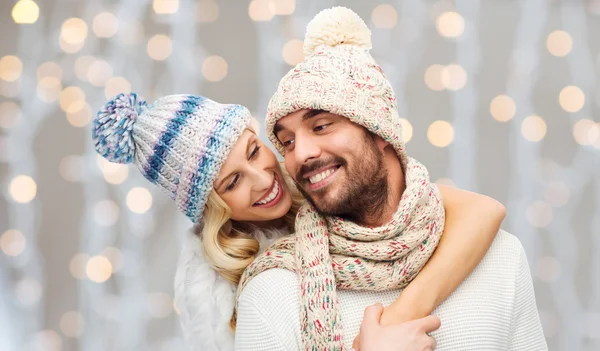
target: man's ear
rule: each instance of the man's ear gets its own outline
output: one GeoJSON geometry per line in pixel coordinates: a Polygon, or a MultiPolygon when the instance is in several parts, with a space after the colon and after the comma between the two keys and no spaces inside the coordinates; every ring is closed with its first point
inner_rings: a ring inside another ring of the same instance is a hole
{"type": "Polygon", "coordinates": [[[390,143],[386,141],[381,137],[380,136],[376,136],[375,138],[375,142],[378,148],[382,153],[386,147],[390,145],[390,143]]]}

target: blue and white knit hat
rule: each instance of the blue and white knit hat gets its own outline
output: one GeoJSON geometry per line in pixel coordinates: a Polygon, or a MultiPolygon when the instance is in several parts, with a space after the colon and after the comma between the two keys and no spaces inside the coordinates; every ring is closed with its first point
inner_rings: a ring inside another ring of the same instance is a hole
{"type": "Polygon", "coordinates": [[[116,95],[101,108],[93,122],[93,137],[96,151],[109,161],[119,163],[134,163],[146,178],[166,191],[181,211],[195,223],[200,221],[209,194],[223,164],[232,148],[242,133],[250,124],[252,118],[249,110],[240,105],[220,104],[202,96],[186,95],[172,95],[160,98],[150,106],[140,97],[134,93],[116,95]]]}

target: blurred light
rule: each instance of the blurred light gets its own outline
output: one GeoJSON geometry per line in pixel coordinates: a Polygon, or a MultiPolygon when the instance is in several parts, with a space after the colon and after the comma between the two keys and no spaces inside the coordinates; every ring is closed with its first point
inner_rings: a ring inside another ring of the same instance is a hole
{"type": "Polygon", "coordinates": [[[407,119],[401,117],[400,121],[402,128],[402,136],[404,143],[408,143],[412,138],[413,134],[413,128],[411,124],[407,119]]]}
{"type": "Polygon", "coordinates": [[[598,123],[597,122],[595,130],[599,133],[594,133],[597,134],[599,135],[596,138],[594,143],[593,144],[594,147],[600,150],[600,123],[598,123]]]}
{"type": "Polygon", "coordinates": [[[22,113],[20,107],[15,103],[11,101],[8,101],[0,103],[0,127],[8,129],[14,126],[21,117],[22,113]]]}
{"type": "Polygon", "coordinates": [[[0,249],[8,256],[14,257],[19,255],[25,250],[26,246],[26,239],[24,235],[20,231],[13,229],[9,229],[3,233],[0,237],[0,249]]]}
{"type": "Polygon", "coordinates": [[[75,62],[74,68],[76,76],[81,80],[83,81],[87,81],[87,77],[90,67],[96,60],[96,58],[92,56],[86,55],[87,56],[82,56],[78,58],[75,62]]]}
{"type": "Polygon", "coordinates": [[[87,126],[91,122],[92,116],[92,111],[90,105],[82,101],[77,101],[70,105],[67,114],[67,119],[70,124],[75,127],[80,128],[87,126]]]}
{"type": "Polygon", "coordinates": [[[59,103],[62,110],[66,112],[69,111],[69,107],[73,104],[78,102],[85,101],[85,94],[81,88],[76,86],[69,86],[62,90],[59,103]]]}
{"type": "Polygon", "coordinates": [[[449,145],[453,141],[454,135],[454,130],[451,124],[446,121],[439,120],[432,123],[429,127],[427,133],[428,138],[431,144],[437,147],[445,147],[449,145]]]}
{"type": "Polygon", "coordinates": [[[39,7],[34,1],[30,0],[19,0],[14,6],[12,10],[12,17],[15,23],[20,24],[33,24],[38,20],[39,16],[39,7]]]}
{"type": "Polygon", "coordinates": [[[117,185],[122,183],[128,176],[128,166],[124,164],[112,163],[102,157],[103,156],[98,155],[97,162],[98,166],[103,174],[104,179],[110,184],[117,185]]]}
{"type": "Polygon", "coordinates": [[[466,72],[460,65],[456,64],[450,64],[442,69],[440,77],[442,84],[446,89],[455,91],[461,89],[465,86],[467,80],[467,76],[466,72]]]}
{"type": "Polygon", "coordinates": [[[451,179],[447,178],[439,178],[435,183],[440,185],[444,185],[454,187],[456,187],[456,185],[451,179]]]}
{"type": "Polygon", "coordinates": [[[69,311],[62,315],[60,322],[60,328],[64,335],[71,338],[77,338],[84,334],[83,333],[85,328],[85,321],[83,317],[79,312],[75,311],[69,311]]]}
{"type": "Polygon", "coordinates": [[[568,188],[565,183],[561,182],[553,181],[555,182],[550,182],[546,188],[546,192],[545,193],[547,202],[554,207],[559,207],[565,205],[569,200],[570,193],[568,188]]]}
{"type": "Polygon", "coordinates": [[[542,257],[537,261],[536,270],[536,275],[539,280],[550,283],[556,281],[560,275],[562,267],[559,261],[555,257],[549,256],[542,257]]]}
{"type": "Polygon", "coordinates": [[[271,11],[276,15],[290,15],[294,13],[296,5],[295,0],[271,0],[269,4],[271,8],[271,11]]]}
{"type": "Polygon", "coordinates": [[[304,60],[303,45],[303,41],[295,39],[289,41],[284,45],[283,50],[283,57],[285,62],[290,65],[294,66],[303,61],[304,60]]]}
{"type": "Polygon", "coordinates": [[[213,82],[218,82],[222,80],[226,77],[228,71],[228,67],[227,63],[225,59],[219,56],[210,56],[205,59],[202,65],[202,73],[206,80],[213,82]]]}
{"type": "Polygon", "coordinates": [[[108,80],[112,77],[113,73],[113,69],[111,65],[107,61],[101,60],[95,60],[89,67],[87,74],[87,78],[91,84],[97,87],[101,87],[105,85],[108,80]]]}
{"type": "Polygon", "coordinates": [[[147,48],[147,52],[150,57],[155,60],[160,61],[166,60],[172,53],[172,42],[170,38],[165,35],[160,34],[154,36],[148,41],[147,48]]]}
{"type": "Polygon", "coordinates": [[[560,105],[565,111],[570,112],[576,112],[580,110],[585,103],[585,94],[577,87],[573,85],[569,85],[561,90],[558,99],[560,105]]]}
{"type": "Polygon", "coordinates": [[[119,207],[114,201],[110,200],[103,200],[95,204],[94,211],[94,216],[96,223],[102,226],[108,227],[114,225],[117,221],[119,217],[119,207]]]}
{"type": "Polygon", "coordinates": [[[15,98],[19,95],[20,87],[20,81],[8,82],[0,80],[0,95],[2,95],[8,98],[15,98]]]}
{"type": "Polygon", "coordinates": [[[56,63],[51,61],[43,63],[39,66],[37,72],[37,76],[38,80],[41,80],[46,77],[53,77],[59,80],[59,82],[62,78],[62,70],[60,66],[56,63]]]}
{"type": "Polygon", "coordinates": [[[57,77],[47,76],[39,80],[37,87],[37,95],[40,100],[49,103],[55,102],[59,98],[62,88],[61,82],[57,77]]]}
{"type": "Polygon", "coordinates": [[[94,17],[92,25],[92,29],[97,37],[104,38],[109,38],[113,36],[117,33],[118,29],[118,21],[117,17],[113,14],[108,12],[104,12],[99,14],[94,17]]]}
{"type": "Polygon", "coordinates": [[[69,269],[72,276],[77,279],[87,279],[86,271],[86,267],[90,257],[87,253],[78,253],[71,259],[69,269]]]}
{"type": "Polygon", "coordinates": [[[450,11],[443,13],[437,17],[436,22],[436,27],[439,34],[445,37],[451,38],[455,38],[460,36],[464,33],[465,23],[463,18],[460,14],[455,12],[450,11]]]}
{"type": "Polygon", "coordinates": [[[88,32],[88,27],[86,23],[82,19],[78,18],[70,18],[65,21],[62,25],[60,36],[63,42],[67,44],[74,45],[78,45],[82,44],[85,40],[87,36],[88,32]]]}
{"type": "Polygon", "coordinates": [[[132,20],[134,21],[130,21],[122,22],[119,26],[118,33],[118,37],[121,42],[126,45],[135,45],[141,42],[144,38],[144,26],[138,21],[132,20]]]}
{"type": "Polygon", "coordinates": [[[40,300],[42,296],[42,287],[40,283],[36,280],[32,278],[26,277],[17,282],[15,286],[15,294],[17,299],[22,305],[27,306],[31,306],[37,304],[40,300]]]}
{"type": "Polygon", "coordinates": [[[397,25],[398,21],[398,14],[396,10],[392,5],[388,4],[380,4],[373,9],[371,16],[372,21],[375,27],[389,29],[393,28],[397,25]]]}
{"type": "Polygon", "coordinates": [[[68,181],[74,182],[81,181],[82,177],[82,164],[81,157],[73,155],[69,155],[64,157],[60,162],[59,167],[59,172],[62,178],[68,181]]]}
{"type": "Polygon", "coordinates": [[[82,49],[84,45],[84,42],[83,42],[76,44],[70,44],[63,40],[62,36],[60,39],[59,37],[59,45],[62,50],[67,53],[72,54],[76,53],[82,49]]]}
{"type": "Polygon", "coordinates": [[[97,283],[102,283],[106,281],[111,277],[112,273],[112,266],[110,262],[106,257],[99,255],[100,256],[95,256],[89,259],[86,266],[86,273],[88,278],[93,281],[97,283]]]}
{"type": "Polygon", "coordinates": [[[441,79],[443,69],[444,71],[444,66],[437,64],[435,64],[428,67],[425,73],[424,79],[427,86],[431,89],[435,91],[439,91],[444,90],[445,87],[441,79]]]}
{"type": "Polygon", "coordinates": [[[559,102],[561,106],[565,111],[570,112],[576,112],[580,110],[584,106],[585,100],[585,96],[583,92],[579,87],[575,86],[567,86],[560,91],[559,98],[559,102]]]}
{"type": "Polygon", "coordinates": [[[153,3],[153,8],[156,14],[172,14],[177,12],[179,7],[179,0],[154,0],[153,3]]]}
{"type": "Polygon", "coordinates": [[[252,0],[249,5],[249,10],[248,10],[250,18],[254,21],[270,21],[274,16],[273,8],[271,5],[271,0],[252,0]]]}
{"type": "Polygon", "coordinates": [[[498,95],[491,101],[490,108],[490,112],[494,119],[501,122],[506,122],[512,119],[516,112],[516,105],[513,99],[506,95],[498,95]]]}
{"type": "Polygon", "coordinates": [[[535,227],[546,227],[552,220],[552,207],[548,203],[540,201],[536,201],[531,204],[528,208],[526,212],[527,218],[531,224],[535,227]]]}
{"type": "Polygon", "coordinates": [[[538,116],[529,116],[523,120],[521,127],[521,131],[524,137],[528,140],[533,142],[537,142],[543,139],[546,134],[547,128],[546,124],[542,118],[538,116]]]}
{"type": "Polygon", "coordinates": [[[539,315],[543,330],[544,336],[547,338],[552,338],[557,334],[560,329],[560,324],[559,319],[554,311],[539,309],[539,315]]]}
{"type": "Polygon", "coordinates": [[[123,264],[123,255],[121,251],[117,248],[113,247],[108,247],[102,251],[101,254],[102,255],[108,258],[112,265],[113,272],[117,272],[118,271],[122,268],[123,264]]]}
{"type": "Polygon", "coordinates": [[[591,145],[595,143],[600,137],[600,127],[594,121],[587,119],[582,119],[577,121],[573,127],[573,135],[577,143],[581,145],[591,145]]]}
{"type": "Polygon", "coordinates": [[[219,14],[219,7],[216,1],[212,0],[199,0],[196,5],[196,21],[203,23],[208,23],[217,21],[219,14]]]}
{"type": "Polygon", "coordinates": [[[151,316],[155,318],[164,318],[170,315],[173,309],[173,302],[170,296],[166,293],[159,292],[148,295],[148,309],[151,316]]]}
{"type": "Polygon", "coordinates": [[[146,212],[151,208],[152,204],[152,196],[150,192],[146,188],[140,187],[135,187],[129,191],[126,197],[126,202],[128,207],[131,211],[135,213],[142,214],[146,212]]]}
{"type": "Polygon", "coordinates": [[[53,330],[46,330],[39,332],[34,336],[32,344],[30,350],[41,351],[60,351],[63,349],[62,344],[62,339],[60,335],[53,330]]]}
{"type": "Polygon", "coordinates": [[[546,43],[547,48],[550,53],[555,56],[559,57],[563,57],[570,53],[572,49],[572,38],[569,33],[561,30],[555,30],[548,35],[546,43]]]}
{"type": "Polygon", "coordinates": [[[114,77],[109,79],[105,87],[105,95],[107,99],[109,99],[121,93],[127,93],[131,92],[131,85],[129,81],[125,78],[121,77],[114,77]]]}
{"type": "Polygon", "coordinates": [[[19,79],[22,73],[23,69],[23,65],[21,61],[18,57],[12,55],[8,55],[0,58],[0,79],[10,82],[15,81],[19,79]]]}
{"type": "Polygon", "coordinates": [[[24,175],[17,176],[10,182],[9,191],[12,197],[16,202],[21,203],[27,203],[34,199],[36,195],[37,189],[37,184],[30,176],[24,175]]]}

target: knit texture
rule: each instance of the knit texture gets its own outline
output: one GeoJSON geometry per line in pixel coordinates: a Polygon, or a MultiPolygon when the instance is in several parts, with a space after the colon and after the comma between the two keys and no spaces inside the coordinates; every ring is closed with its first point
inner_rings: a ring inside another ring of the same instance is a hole
{"type": "MultiPolygon", "coordinates": [[[[525,253],[518,239],[510,234],[500,231],[484,258],[475,269],[448,298],[431,313],[441,319],[441,328],[431,334],[437,341],[437,351],[493,351],[540,351],[548,349],[544,337],[537,309],[531,276],[525,253]]],[[[300,298],[297,293],[300,286],[299,277],[294,273],[281,269],[273,269],[260,274],[248,284],[240,298],[238,322],[235,338],[235,349],[241,351],[257,351],[302,350],[300,319],[300,298]]],[[[339,290],[340,310],[344,331],[344,345],[349,349],[359,330],[365,308],[376,303],[391,304],[401,293],[400,289],[382,291],[363,291],[339,290]]]]}
{"type": "Polygon", "coordinates": [[[301,207],[296,218],[296,236],[280,240],[252,262],[243,273],[238,290],[238,296],[251,278],[268,269],[283,268],[296,272],[300,280],[300,316],[303,346],[304,350],[343,350],[343,336],[336,288],[356,290],[384,290],[403,287],[413,279],[429,259],[438,243],[444,228],[444,209],[437,188],[430,183],[426,167],[409,157],[406,172],[406,187],[397,210],[390,222],[381,227],[367,228],[339,218],[322,217],[308,202],[301,207]]]}
{"type": "Polygon", "coordinates": [[[177,208],[195,223],[199,222],[208,196],[223,164],[232,148],[244,130],[250,125],[251,114],[245,107],[238,105],[228,105],[220,104],[202,96],[186,95],[172,95],[161,98],[149,106],[138,94],[118,94],[103,106],[94,120],[92,133],[96,151],[111,162],[126,163],[135,163],[137,167],[148,180],[161,188],[176,202],[177,208]]]}
{"type": "Polygon", "coordinates": [[[267,111],[266,124],[267,135],[280,153],[284,155],[284,148],[273,132],[274,127],[278,120],[285,116],[303,109],[323,110],[349,118],[353,122],[380,136],[394,147],[404,167],[406,161],[405,148],[402,138],[401,122],[398,115],[395,95],[391,86],[380,68],[369,53],[371,46],[371,33],[362,19],[355,12],[343,7],[334,7],[321,12],[308,24],[304,42],[305,60],[289,71],[281,80],[277,90],[270,100],[267,111]]]}

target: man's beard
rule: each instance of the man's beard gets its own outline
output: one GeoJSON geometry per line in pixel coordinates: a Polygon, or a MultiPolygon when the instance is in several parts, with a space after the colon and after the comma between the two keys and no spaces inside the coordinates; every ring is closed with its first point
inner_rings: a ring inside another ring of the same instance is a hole
{"type": "Polygon", "coordinates": [[[296,186],[303,195],[322,216],[336,216],[351,220],[358,223],[365,222],[367,218],[371,218],[382,212],[387,203],[388,197],[388,173],[383,163],[383,156],[371,135],[366,134],[361,145],[356,148],[364,150],[360,157],[352,160],[352,168],[346,159],[339,157],[333,157],[327,160],[318,160],[308,165],[302,165],[295,179],[302,179],[302,183],[296,182],[296,186]],[[320,168],[326,167],[334,164],[339,164],[339,170],[345,169],[346,179],[337,180],[339,189],[337,196],[333,199],[328,196],[328,189],[329,185],[312,193],[319,196],[312,197],[301,185],[309,183],[302,175],[320,168]],[[344,184],[340,184],[341,180],[344,184]]]}

